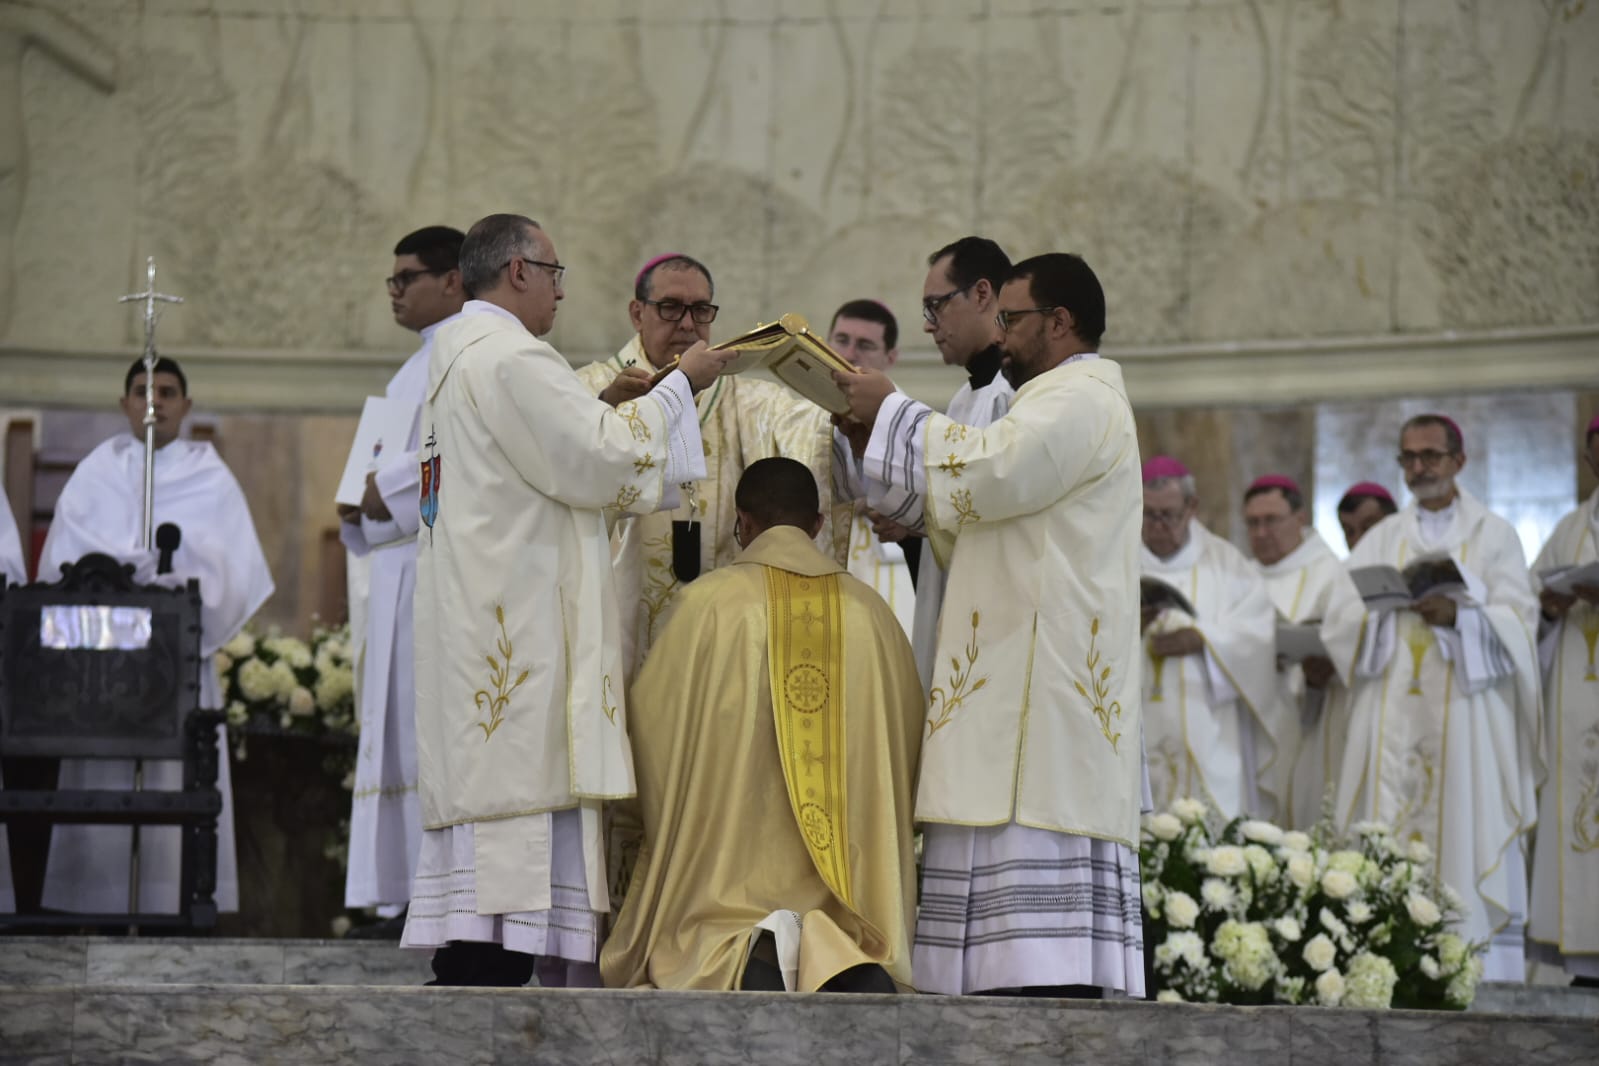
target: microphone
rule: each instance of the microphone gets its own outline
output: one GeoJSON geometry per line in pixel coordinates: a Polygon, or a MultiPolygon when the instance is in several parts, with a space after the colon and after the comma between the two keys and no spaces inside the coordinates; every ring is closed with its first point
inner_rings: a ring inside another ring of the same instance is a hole
{"type": "Polygon", "coordinates": [[[157,570],[158,574],[170,573],[172,569],[172,556],[181,544],[182,535],[180,527],[172,523],[163,523],[155,530],[155,544],[160,552],[157,570]]]}

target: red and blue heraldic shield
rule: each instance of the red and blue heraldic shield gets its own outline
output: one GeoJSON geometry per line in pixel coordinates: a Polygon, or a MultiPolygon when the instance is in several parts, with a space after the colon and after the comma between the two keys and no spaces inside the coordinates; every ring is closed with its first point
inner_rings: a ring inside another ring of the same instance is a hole
{"type": "Polygon", "coordinates": [[[429,528],[433,527],[438,514],[441,471],[441,457],[435,454],[422,460],[420,467],[420,513],[422,520],[429,528]]]}

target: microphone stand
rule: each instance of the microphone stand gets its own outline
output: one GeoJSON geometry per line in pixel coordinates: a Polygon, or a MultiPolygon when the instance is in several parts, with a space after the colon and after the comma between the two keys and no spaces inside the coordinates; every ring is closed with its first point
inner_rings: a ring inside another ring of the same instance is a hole
{"type": "MultiPolygon", "coordinates": [[[[144,458],[142,507],[142,543],[146,551],[154,550],[154,463],[156,415],[154,401],[154,375],[158,357],[155,342],[155,331],[160,316],[156,302],[183,303],[183,298],[155,291],[156,268],[154,256],[147,257],[147,285],[145,291],[121,296],[118,302],[144,301],[144,357],[146,408],[143,422],[145,451],[144,458]]],[[[141,841],[139,824],[133,824],[132,831],[129,883],[129,914],[136,914],[139,910],[141,841]]],[[[135,759],[133,791],[142,791],[144,770],[142,759],[135,759]]],[[[137,935],[138,925],[130,925],[130,934],[137,935]]]]}

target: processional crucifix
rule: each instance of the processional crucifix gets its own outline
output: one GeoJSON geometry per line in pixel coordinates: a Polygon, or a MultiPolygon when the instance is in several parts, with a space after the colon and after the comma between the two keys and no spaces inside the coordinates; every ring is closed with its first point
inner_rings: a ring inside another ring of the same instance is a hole
{"type": "Polygon", "coordinates": [[[155,389],[154,376],[158,356],[155,344],[155,332],[161,313],[156,306],[158,302],[180,304],[184,302],[181,297],[157,292],[155,284],[156,268],[154,256],[147,257],[147,285],[145,291],[121,296],[118,302],[144,301],[144,351],[146,413],[143,420],[145,445],[142,522],[143,546],[148,551],[154,549],[153,515],[154,493],[154,436],[156,421],[154,401],[155,389]]]}
{"type": "MultiPolygon", "coordinates": [[[[125,295],[119,298],[120,303],[144,301],[144,340],[143,359],[145,375],[144,460],[142,506],[142,543],[146,551],[154,550],[154,464],[156,415],[154,402],[155,390],[155,373],[158,357],[155,341],[155,332],[161,313],[157,306],[158,302],[180,304],[184,302],[181,297],[158,292],[155,285],[156,271],[155,259],[151,255],[147,260],[146,276],[148,284],[143,292],[125,295]]],[[[129,914],[136,914],[139,908],[141,827],[137,824],[132,827],[129,885],[129,914]]],[[[142,790],[143,762],[135,759],[134,791],[142,790]]]]}

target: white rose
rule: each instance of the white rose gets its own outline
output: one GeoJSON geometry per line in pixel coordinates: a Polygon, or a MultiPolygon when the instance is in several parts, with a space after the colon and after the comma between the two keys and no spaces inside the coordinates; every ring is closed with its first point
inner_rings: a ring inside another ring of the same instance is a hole
{"type": "Polygon", "coordinates": [[[1406,857],[1412,862],[1424,865],[1431,861],[1432,857],[1431,849],[1424,841],[1417,839],[1410,842],[1406,850],[1406,857]]]}
{"type": "Polygon", "coordinates": [[[1246,862],[1256,882],[1262,884],[1270,884],[1276,881],[1280,876],[1277,862],[1265,848],[1257,844],[1250,844],[1243,849],[1246,862]]]}
{"type": "Polygon", "coordinates": [[[1362,901],[1351,901],[1346,908],[1346,913],[1351,921],[1357,924],[1364,924],[1372,918],[1373,912],[1370,905],[1362,901]]]}
{"type": "Polygon", "coordinates": [[[1303,890],[1308,888],[1316,881],[1316,868],[1314,860],[1307,854],[1294,854],[1289,857],[1287,865],[1288,876],[1295,885],[1303,890]]]}
{"type": "Polygon", "coordinates": [[[316,702],[310,691],[302,686],[296,686],[289,695],[289,712],[292,716],[302,718],[312,716],[316,709],[316,702]]]}
{"type": "Polygon", "coordinates": [[[1345,899],[1354,893],[1358,887],[1357,878],[1343,870],[1334,868],[1327,871],[1321,879],[1321,886],[1324,892],[1334,899],[1345,899]]]}
{"type": "Polygon", "coordinates": [[[1428,927],[1440,922],[1442,917],[1438,907],[1428,898],[1419,894],[1410,894],[1406,900],[1407,910],[1412,920],[1419,926],[1428,927]]]}
{"type": "Polygon", "coordinates": [[[1318,1003],[1324,1006],[1339,1006],[1345,991],[1345,983],[1341,974],[1335,969],[1330,969],[1320,975],[1315,982],[1318,1003]]]}
{"type": "Polygon", "coordinates": [[[1330,854],[1327,865],[1329,869],[1333,869],[1348,873],[1352,876],[1358,875],[1367,861],[1364,855],[1360,851],[1342,850],[1330,854]]]}
{"type": "Polygon", "coordinates": [[[240,691],[246,700],[257,701],[269,698],[276,693],[276,683],[269,667],[261,660],[252,658],[247,660],[241,665],[237,677],[237,683],[240,691]]]}
{"type": "Polygon", "coordinates": [[[1180,798],[1171,803],[1170,811],[1186,824],[1191,825],[1197,824],[1203,820],[1208,811],[1206,805],[1200,801],[1189,798],[1180,798]]]}
{"type": "Polygon", "coordinates": [[[1181,891],[1176,891],[1168,894],[1165,902],[1167,919],[1173,927],[1184,929],[1192,928],[1199,915],[1199,906],[1191,896],[1181,891]]]}
{"type": "Polygon", "coordinates": [[[1151,816],[1147,821],[1146,828],[1156,839],[1164,841],[1173,841],[1183,832],[1183,824],[1174,814],[1162,812],[1151,816]]]}
{"type": "Polygon", "coordinates": [[[1298,852],[1308,852],[1312,845],[1312,841],[1308,834],[1300,831],[1289,831],[1283,835],[1282,846],[1289,851],[1298,852]]]}
{"type": "Polygon", "coordinates": [[[1423,956],[1419,963],[1419,967],[1423,974],[1430,979],[1436,980],[1440,977],[1441,971],[1438,961],[1431,956],[1423,956]]]}
{"type": "Polygon", "coordinates": [[[1240,830],[1245,839],[1253,842],[1270,846],[1275,846],[1283,842],[1284,832],[1281,828],[1269,822],[1258,820],[1249,820],[1241,823],[1240,830]]]}
{"type": "Polygon", "coordinates": [[[1456,934],[1450,933],[1443,933],[1437,939],[1437,948],[1440,960],[1444,967],[1452,971],[1467,961],[1468,956],[1466,942],[1456,934]]]}
{"type": "Polygon", "coordinates": [[[1335,937],[1344,937],[1348,932],[1348,927],[1329,910],[1324,909],[1320,912],[1319,919],[1321,926],[1335,937]]]}
{"type": "Polygon", "coordinates": [[[272,694],[286,701],[298,684],[298,679],[289,663],[285,660],[280,659],[269,666],[267,675],[272,688],[272,694]]]}
{"type": "Polygon", "coordinates": [[[1181,1003],[1185,1001],[1182,995],[1178,992],[1172,989],[1163,989],[1157,993],[1156,1001],[1162,1003],[1181,1003]]]}
{"type": "Polygon", "coordinates": [[[1332,941],[1324,934],[1318,934],[1306,942],[1302,950],[1302,956],[1307,965],[1318,972],[1328,970],[1333,964],[1336,958],[1336,948],[1332,941]]]}
{"type": "Polygon", "coordinates": [[[235,660],[245,659],[253,655],[256,648],[256,641],[248,631],[241,631],[223,646],[223,650],[235,660]]]}
{"type": "Polygon", "coordinates": [[[1298,922],[1289,916],[1278,919],[1273,925],[1277,933],[1283,940],[1290,942],[1297,942],[1302,937],[1302,930],[1298,922]]]}
{"type": "Polygon", "coordinates": [[[1232,887],[1225,882],[1215,878],[1207,878],[1201,885],[1201,896],[1207,906],[1216,911],[1227,911],[1235,901],[1236,896],[1232,887]]]}
{"type": "Polygon", "coordinates": [[[1224,845],[1212,849],[1207,860],[1207,868],[1210,873],[1222,876],[1239,876],[1247,870],[1247,863],[1242,847],[1224,845]]]}

